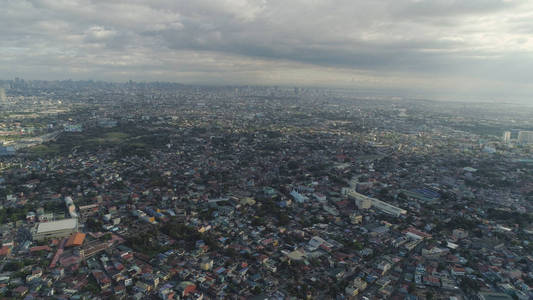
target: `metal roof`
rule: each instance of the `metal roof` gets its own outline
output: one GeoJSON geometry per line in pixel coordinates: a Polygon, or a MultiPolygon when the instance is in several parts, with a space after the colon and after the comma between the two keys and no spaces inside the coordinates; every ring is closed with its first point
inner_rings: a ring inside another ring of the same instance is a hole
{"type": "Polygon", "coordinates": [[[70,219],[58,220],[60,221],[43,222],[39,223],[37,231],[37,233],[49,232],[54,231],[72,229],[76,228],[77,224],[77,219],[73,218],[68,218],[70,219]]]}

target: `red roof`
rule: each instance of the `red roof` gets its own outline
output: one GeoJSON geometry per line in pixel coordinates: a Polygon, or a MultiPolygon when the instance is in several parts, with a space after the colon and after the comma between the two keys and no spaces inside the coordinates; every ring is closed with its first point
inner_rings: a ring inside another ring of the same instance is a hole
{"type": "Polygon", "coordinates": [[[28,290],[28,288],[24,286],[20,286],[16,288],[13,291],[18,294],[25,294],[28,290]]]}
{"type": "Polygon", "coordinates": [[[133,258],[133,254],[132,253],[128,253],[124,255],[122,255],[122,258],[125,260],[131,260],[133,258]]]}
{"type": "Polygon", "coordinates": [[[49,246],[45,245],[43,246],[37,246],[30,248],[30,252],[34,252],[43,251],[50,251],[52,250],[49,246]]]}
{"type": "Polygon", "coordinates": [[[77,256],[69,256],[67,257],[61,258],[60,261],[61,265],[66,267],[80,262],[81,260],[81,258],[77,256]]]}
{"type": "Polygon", "coordinates": [[[76,246],[81,246],[83,243],[86,236],[84,233],[82,233],[76,232],[71,235],[67,241],[65,246],[67,247],[76,246]]]}
{"type": "Polygon", "coordinates": [[[413,227],[409,227],[408,229],[404,231],[404,233],[408,233],[408,232],[419,236],[423,238],[429,238],[433,237],[429,234],[421,231],[413,227]]]}
{"type": "Polygon", "coordinates": [[[11,248],[7,246],[4,246],[0,248],[0,256],[6,256],[10,254],[11,250],[11,248]]]}
{"type": "Polygon", "coordinates": [[[187,296],[188,295],[196,290],[196,286],[193,284],[191,284],[186,287],[185,288],[183,292],[183,296],[187,296]]]}
{"type": "Polygon", "coordinates": [[[343,201],[339,201],[335,203],[340,207],[345,207],[349,205],[351,203],[347,200],[341,200],[343,201]]]}

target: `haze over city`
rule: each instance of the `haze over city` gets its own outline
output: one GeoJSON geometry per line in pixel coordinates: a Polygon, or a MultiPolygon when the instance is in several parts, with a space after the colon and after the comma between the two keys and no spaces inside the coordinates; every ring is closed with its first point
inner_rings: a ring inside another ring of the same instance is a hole
{"type": "Polygon", "coordinates": [[[505,0],[292,0],[0,0],[0,271],[0,299],[275,300],[533,300],[533,2],[505,0]]]}
{"type": "Polygon", "coordinates": [[[103,80],[124,82],[128,80],[179,82],[189,84],[226,85],[284,85],[352,88],[385,94],[445,100],[526,101],[531,100],[533,69],[533,2],[523,0],[480,0],[458,1],[449,0],[345,1],[280,1],[276,0],[170,1],[154,0],[120,1],[98,1],[8,0],[2,2],[2,17],[0,21],[0,78],[103,80]]]}

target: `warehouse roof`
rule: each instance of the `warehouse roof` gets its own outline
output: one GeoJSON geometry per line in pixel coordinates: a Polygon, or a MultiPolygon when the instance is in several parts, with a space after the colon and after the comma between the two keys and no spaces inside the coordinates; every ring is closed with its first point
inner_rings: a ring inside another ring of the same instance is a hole
{"type": "Polygon", "coordinates": [[[37,232],[38,233],[48,232],[61,230],[74,229],[77,225],[77,219],[73,218],[68,218],[70,219],[66,219],[57,221],[45,222],[39,223],[38,227],[37,232]]]}

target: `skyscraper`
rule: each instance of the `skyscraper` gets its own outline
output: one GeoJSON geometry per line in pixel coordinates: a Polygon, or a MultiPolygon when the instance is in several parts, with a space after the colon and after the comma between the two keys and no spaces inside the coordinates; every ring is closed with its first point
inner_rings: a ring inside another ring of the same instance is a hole
{"type": "Polygon", "coordinates": [[[0,88],[0,103],[3,102],[7,101],[6,100],[6,95],[5,90],[4,88],[0,88]]]}
{"type": "Polygon", "coordinates": [[[508,144],[511,142],[511,132],[509,131],[505,131],[503,135],[503,143],[508,144]]]}
{"type": "Polygon", "coordinates": [[[520,131],[518,134],[518,143],[521,144],[532,144],[533,142],[533,131],[520,131]]]}

